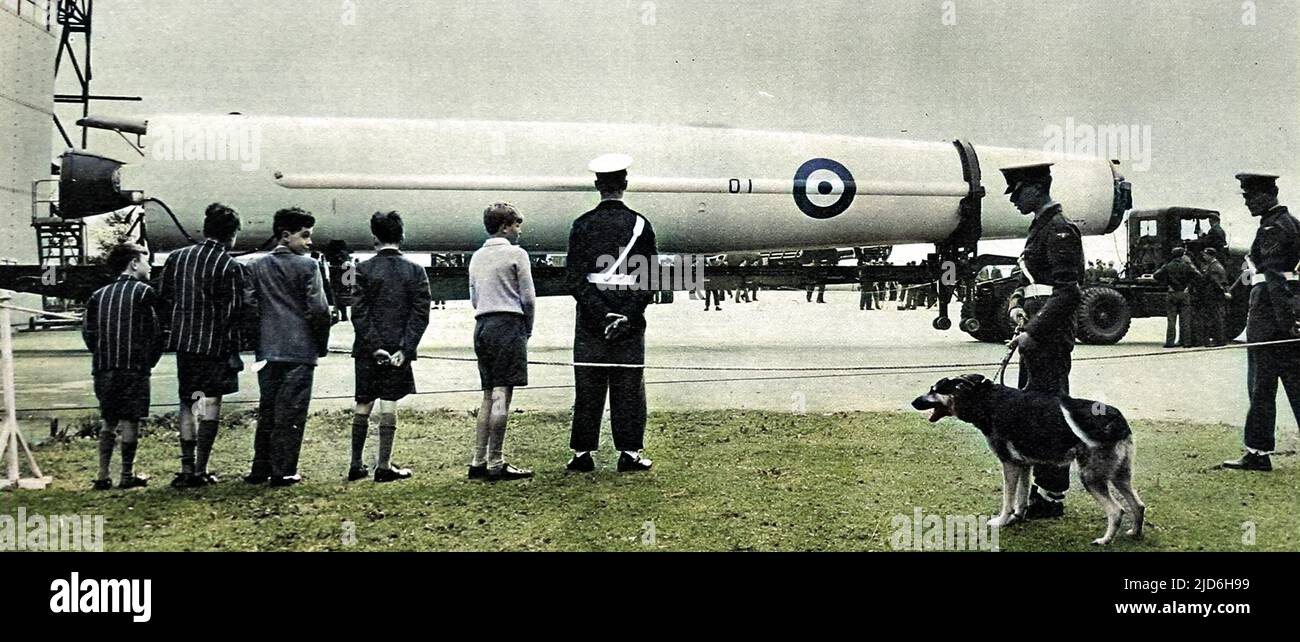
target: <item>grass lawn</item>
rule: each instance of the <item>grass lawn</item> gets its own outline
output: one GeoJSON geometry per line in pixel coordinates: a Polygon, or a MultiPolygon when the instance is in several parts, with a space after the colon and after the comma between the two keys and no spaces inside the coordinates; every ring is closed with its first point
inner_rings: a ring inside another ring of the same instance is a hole
{"type": "MultiPolygon", "coordinates": [[[[48,442],[35,449],[39,464],[57,480],[49,490],[0,493],[0,514],[87,514],[105,515],[104,550],[761,550],[890,550],[897,515],[989,515],[1000,507],[1001,470],[976,429],[951,419],[932,425],[919,413],[842,413],[800,416],[756,411],[660,412],[651,414],[646,442],[655,470],[645,474],[617,475],[607,427],[595,474],[566,474],[568,414],[525,412],[513,414],[506,442],[511,462],[537,470],[533,480],[492,484],[465,480],[474,419],[463,411],[401,412],[394,460],[416,471],[413,480],[387,484],[342,481],[348,462],[349,414],[337,411],[318,413],[309,422],[300,468],[308,482],[285,490],[250,486],[238,481],[250,462],[253,420],[249,412],[232,413],[223,423],[212,468],[224,473],[221,485],[179,492],[166,486],[178,464],[173,416],[156,419],[141,440],[137,469],[154,475],[149,489],[101,492],[89,491],[97,454],[93,437],[48,442]]],[[[1148,506],[1147,538],[1135,542],[1120,534],[1110,548],[1117,551],[1300,550],[1300,470],[1293,455],[1277,457],[1271,474],[1218,470],[1214,464],[1239,452],[1240,429],[1217,425],[1136,421],[1136,488],[1148,506]]],[[[1105,526],[1100,508],[1079,488],[1076,476],[1065,518],[1011,525],[998,535],[1002,551],[1086,551],[1105,526]]],[[[367,456],[373,455],[377,428],[373,425],[367,456]]]]}

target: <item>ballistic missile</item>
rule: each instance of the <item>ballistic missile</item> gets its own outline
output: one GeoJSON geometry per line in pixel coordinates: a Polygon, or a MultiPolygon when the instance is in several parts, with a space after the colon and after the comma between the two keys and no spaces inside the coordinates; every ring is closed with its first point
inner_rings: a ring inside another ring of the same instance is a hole
{"type": "Polygon", "coordinates": [[[1053,195],[1083,234],[1105,234],[1118,227],[1128,203],[1118,162],[1099,158],[1067,156],[1036,150],[977,146],[964,141],[926,142],[821,134],[662,125],[341,118],[270,117],[235,115],[160,115],[145,120],[93,119],[87,125],[135,133],[141,142],[137,158],[118,160],[70,150],[64,154],[60,179],[60,214],[67,218],[92,216],[135,204],[145,204],[150,241],[158,251],[176,248],[200,236],[204,207],[222,201],[240,212],[244,225],[238,249],[255,249],[269,239],[274,211],[294,205],[315,213],[317,246],[337,238],[360,250],[372,245],[368,224],[372,212],[398,210],[407,224],[405,247],[413,251],[467,251],[477,248],[486,236],[480,215],[486,205],[500,200],[515,204],[526,218],[521,245],[532,252],[564,252],[571,222],[599,200],[585,165],[601,153],[618,152],[634,158],[625,202],[651,220],[662,252],[706,253],[944,242],[962,221],[962,199],[979,201],[983,240],[1023,238],[1030,222],[1001,195],[1005,185],[997,167],[1052,161],[1053,195]],[[156,205],[160,201],[175,214],[176,222],[156,205]]]}

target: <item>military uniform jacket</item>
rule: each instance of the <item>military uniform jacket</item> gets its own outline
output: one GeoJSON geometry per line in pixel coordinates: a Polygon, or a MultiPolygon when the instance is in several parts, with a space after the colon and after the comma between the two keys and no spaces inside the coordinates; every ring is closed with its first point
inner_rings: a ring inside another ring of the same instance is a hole
{"type": "Polygon", "coordinates": [[[1154,279],[1166,285],[1171,292],[1185,292],[1203,276],[1197,268],[1185,256],[1175,258],[1171,260],[1152,275],[1154,279]]]}
{"type": "Polygon", "coordinates": [[[1201,280],[1199,293],[1213,302],[1218,303],[1222,301],[1224,295],[1230,288],[1231,283],[1223,266],[1217,259],[1207,257],[1202,266],[1203,279],[1201,280]]]}
{"type": "Polygon", "coordinates": [[[1024,329],[1033,339],[1042,340],[1056,334],[1073,339],[1074,315],[1081,297],[1079,282],[1084,276],[1085,270],[1080,231],[1074,224],[1065,219],[1060,204],[1052,203],[1031,223],[1022,257],[1029,274],[1021,273],[1020,286],[1012,295],[1009,308],[1026,307],[1026,289],[1030,284],[1053,285],[1053,291],[1040,306],[1032,305],[1026,308],[1030,318],[1024,329]]]}
{"type": "Polygon", "coordinates": [[[621,200],[604,200],[594,209],[580,216],[571,226],[566,263],[566,281],[569,291],[576,300],[577,324],[589,334],[602,337],[607,313],[621,314],[629,319],[632,335],[639,336],[646,325],[644,311],[655,295],[648,281],[649,270],[658,270],[656,241],[652,226],[642,215],[628,208],[621,200]],[[623,266],[624,273],[638,277],[635,286],[599,286],[588,281],[588,274],[603,272],[617,259],[632,237],[637,218],[644,220],[643,230],[628,254],[623,266]]]}
{"type": "Polygon", "coordinates": [[[353,312],[353,323],[356,334],[351,355],[356,358],[370,358],[377,349],[383,349],[391,353],[401,349],[407,361],[415,361],[418,345],[429,323],[431,297],[428,278],[424,268],[405,258],[398,250],[384,249],[373,257],[357,265],[355,269],[355,300],[353,312]]]}
{"type": "Polygon", "coordinates": [[[1214,248],[1216,252],[1220,256],[1226,256],[1226,250],[1228,246],[1226,237],[1226,233],[1221,226],[1217,227],[1211,226],[1205,233],[1201,235],[1201,240],[1206,248],[1214,248]]]}
{"type": "Polygon", "coordinates": [[[1290,338],[1289,333],[1300,313],[1300,281],[1287,279],[1286,273],[1294,274],[1300,261],[1300,222],[1283,206],[1278,205],[1263,216],[1249,255],[1258,273],[1265,275],[1265,281],[1252,286],[1248,326],[1248,341],[1263,341],[1290,338]]]}

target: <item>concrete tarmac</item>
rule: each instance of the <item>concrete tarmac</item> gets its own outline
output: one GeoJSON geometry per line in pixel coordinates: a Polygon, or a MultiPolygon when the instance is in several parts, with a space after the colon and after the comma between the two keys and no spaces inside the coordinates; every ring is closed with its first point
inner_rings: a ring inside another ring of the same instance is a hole
{"type": "MultiPolygon", "coordinates": [[[[724,302],[720,311],[703,311],[703,303],[679,292],[673,304],[651,306],[648,312],[647,361],[654,366],[734,366],[771,368],[982,363],[997,362],[1006,352],[1001,345],[978,343],[960,330],[936,331],[930,326],[937,309],[901,311],[888,301],[883,310],[859,311],[857,292],[829,290],[824,304],[806,303],[804,292],[761,291],[758,303],[724,302]]],[[[1077,346],[1074,358],[1152,352],[1159,354],[1135,359],[1075,363],[1071,378],[1073,394],[1120,407],[1129,418],[1183,420],[1241,426],[1247,410],[1244,349],[1197,353],[1162,348],[1165,320],[1136,319],[1127,337],[1116,346],[1077,346]]],[[[909,401],[942,376],[974,371],[993,377],[995,366],[945,368],[929,373],[880,373],[828,376],[824,373],[655,370],[646,372],[651,410],[708,409],[753,409],[817,413],[860,410],[909,410],[909,401]],[[765,380],[718,381],[737,378],[765,380]]],[[[24,420],[92,412],[36,409],[94,406],[89,356],[75,331],[48,331],[15,335],[17,405],[24,420]]],[[[433,310],[415,367],[417,387],[423,393],[402,401],[408,407],[470,409],[479,402],[476,364],[441,360],[436,357],[472,357],[473,312],[467,301],[450,301],[446,310],[433,310]]],[[[529,354],[531,360],[571,361],[574,308],[572,298],[542,298],[529,354]]],[[[532,364],[529,387],[515,393],[515,407],[530,410],[568,410],[572,403],[572,368],[532,364]]],[[[315,397],[341,397],[313,401],[313,409],[348,407],[353,389],[353,361],[345,354],[332,354],[320,362],[315,379],[315,397]]],[[[167,354],[153,373],[152,397],[158,413],[175,409],[175,361],[167,354]]],[[[1279,392],[1279,448],[1295,447],[1296,421],[1279,392]]],[[[229,401],[255,402],[257,386],[248,354],[240,392],[229,401]]],[[[350,322],[334,326],[331,347],[349,349],[353,336],[350,322]]],[[[1007,372],[1008,383],[1015,385],[1015,363],[1007,372]]]]}

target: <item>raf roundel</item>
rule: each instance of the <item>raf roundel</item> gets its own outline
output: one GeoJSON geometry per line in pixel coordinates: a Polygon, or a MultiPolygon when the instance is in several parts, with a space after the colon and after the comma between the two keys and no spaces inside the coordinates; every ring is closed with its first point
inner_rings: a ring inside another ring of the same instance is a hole
{"type": "Polygon", "coordinates": [[[845,166],[834,160],[823,158],[815,158],[804,163],[799,167],[794,176],[792,193],[796,204],[803,213],[810,217],[818,219],[829,219],[847,210],[856,195],[856,184],[852,175],[845,166]]]}

